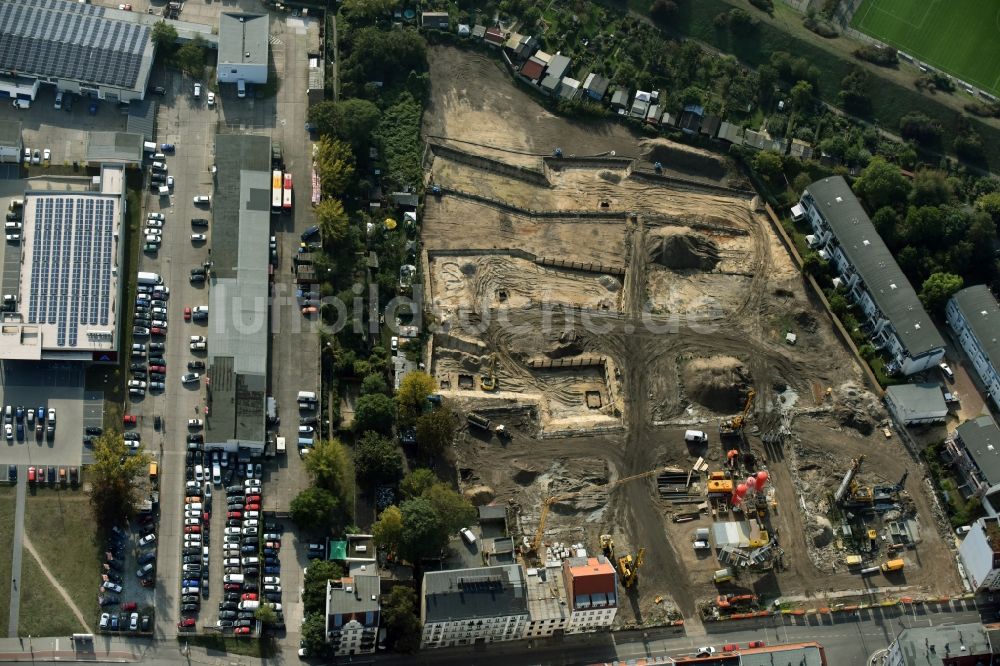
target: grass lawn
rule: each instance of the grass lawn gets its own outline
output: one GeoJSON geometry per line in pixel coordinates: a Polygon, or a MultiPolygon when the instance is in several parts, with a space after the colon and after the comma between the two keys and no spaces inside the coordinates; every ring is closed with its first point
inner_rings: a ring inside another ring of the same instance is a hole
{"type": "MultiPolygon", "coordinates": [[[[29,495],[26,501],[25,520],[25,532],[50,572],[59,581],[89,622],[96,623],[98,616],[97,596],[100,578],[100,563],[101,551],[96,542],[95,526],[88,497],[83,491],[39,488],[34,496],[29,495]]],[[[55,590],[48,588],[45,596],[64,608],[65,603],[55,590]]],[[[25,602],[22,595],[21,610],[21,626],[25,627],[25,602]]],[[[30,627],[30,634],[51,635],[58,634],[40,634],[35,627],[30,627]]],[[[25,552],[24,563],[32,558],[25,552]]]]}
{"type": "Polygon", "coordinates": [[[22,559],[21,577],[19,583],[21,590],[18,636],[67,636],[73,633],[85,631],[72,611],[46,577],[32,555],[25,550],[22,559]]]}
{"type": "Polygon", "coordinates": [[[14,486],[2,485],[0,489],[0,627],[6,628],[9,618],[9,603],[11,588],[11,563],[14,526],[14,516],[16,500],[16,490],[14,486]]]}
{"type": "Polygon", "coordinates": [[[994,94],[1000,94],[1000,4],[982,0],[926,0],[920,3],[909,0],[866,0],[852,18],[852,26],[929,64],[994,94]]]}
{"type": "Polygon", "coordinates": [[[182,645],[186,644],[205,648],[211,651],[262,658],[272,657],[276,652],[276,646],[273,638],[267,637],[259,639],[247,639],[215,634],[211,635],[197,635],[179,636],[178,640],[182,645]]]}

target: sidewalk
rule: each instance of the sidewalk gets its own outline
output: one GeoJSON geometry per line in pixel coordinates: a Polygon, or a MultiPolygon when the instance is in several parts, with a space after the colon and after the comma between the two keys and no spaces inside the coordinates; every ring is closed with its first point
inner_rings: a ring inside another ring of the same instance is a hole
{"type": "Polygon", "coordinates": [[[148,648],[148,641],[132,641],[95,635],[94,642],[76,643],[69,636],[40,638],[0,638],[0,662],[67,661],[95,661],[129,663],[141,661],[148,648]]]}

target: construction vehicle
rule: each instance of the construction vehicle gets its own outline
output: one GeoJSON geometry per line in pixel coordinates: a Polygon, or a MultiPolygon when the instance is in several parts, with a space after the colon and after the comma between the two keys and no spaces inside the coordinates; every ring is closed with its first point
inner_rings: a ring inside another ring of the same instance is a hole
{"type": "Polygon", "coordinates": [[[471,425],[485,430],[489,430],[491,422],[488,418],[474,412],[467,413],[467,422],[471,425]]]}
{"type": "MultiPolygon", "coordinates": [[[[547,516],[552,505],[558,502],[571,499],[584,492],[591,492],[596,488],[588,488],[557,496],[551,496],[542,501],[540,512],[538,527],[529,548],[529,552],[537,553],[542,544],[542,540],[547,516]]],[[[644,472],[623,478],[601,487],[609,492],[620,485],[638,479],[649,477],[665,471],[669,471],[673,468],[656,468],[644,472]]]]}
{"type": "Polygon", "coordinates": [[[852,461],[852,466],[846,473],[834,496],[835,503],[841,504],[846,500],[857,502],[872,502],[872,492],[870,488],[866,488],[860,487],[855,478],[859,472],[862,464],[865,459],[865,455],[860,455],[852,461]]]}
{"type": "Polygon", "coordinates": [[[499,438],[505,440],[509,440],[512,436],[510,432],[505,425],[503,424],[495,426],[494,431],[499,438]]]}
{"type": "Polygon", "coordinates": [[[758,599],[757,595],[751,594],[746,594],[740,595],[731,594],[727,595],[719,595],[716,599],[716,607],[721,610],[731,611],[736,609],[754,605],[757,603],[758,599]]]}
{"type": "Polygon", "coordinates": [[[599,537],[603,555],[610,561],[613,561],[614,555],[614,543],[611,535],[605,534],[599,537]]]}
{"type": "Polygon", "coordinates": [[[905,565],[904,560],[900,559],[895,559],[884,562],[880,567],[880,568],[883,573],[889,573],[899,571],[903,569],[905,565]]]}
{"type": "Polygon", "coordinates": [[[720,437],[742,437],[744,429],[748,420],[754,401],[756,393],[754,389],[750,388],[747,393],[747,397],[742,412],[731,419],[720,422],[720,437]]]}
{"type": "Polygon", "coordinates": [[[644,561],[645,548],[641,548],[634,559],[631,554],[627,554],[617,559],[618,570],[621,582],[626,589],[630,589],[636,584],[638,577],[638,571],[644,561]]]}
{"type": "Polygon", "coordinates": [[[484,391],[494,391],[497,387],[496,374],[497,358],[495,353],[490,355],[487,365],[487,374],[480,377],[481,389],[484,391]]]}

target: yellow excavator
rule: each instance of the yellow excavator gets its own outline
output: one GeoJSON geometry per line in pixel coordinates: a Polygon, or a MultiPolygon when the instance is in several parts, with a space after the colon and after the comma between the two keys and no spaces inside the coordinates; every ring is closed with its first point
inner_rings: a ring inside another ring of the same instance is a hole
{"type": "Polygon", "coordinates": [[[720,424],[720,436],[730,436],[734,437],[741,436],[749,417],[750,412],[752,408],[756,393],[752,387],[747,393],[747,397],[742,412],[731,419],[720,424]]]}
{"type": "Polygon", "coordinates": [[[619,558],[617,563],[620,578],[623,586],[627,589],[631,588],[636,584],[638,577],[638,571],[644,561],[645,548],[641,548],[634,559],[631,554],[627,554],[619,558]]]}
{"type": "Polygon", "coordinates": [[[480,380],[481,384],[481,389],[484,391],[492,391],[496,390],[497,382],[496,374],[497,360],[496,354],[494,353],[490,355],[490,356],[487,366],[487,373],[481,376],[480,380]]]}

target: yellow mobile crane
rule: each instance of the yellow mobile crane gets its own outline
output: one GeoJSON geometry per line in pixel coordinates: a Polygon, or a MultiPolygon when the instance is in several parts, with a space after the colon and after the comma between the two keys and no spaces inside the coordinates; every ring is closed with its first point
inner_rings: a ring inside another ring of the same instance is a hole
{"type": "Polygon", "coordinates": [[[645,548],[641,548],[634,560],[630,553],[619,558],[617,562],[622,585],[627,589],[631,588],[636,584],[638,576],[638,569],[642,566],[644,559],[645,548]]]}

